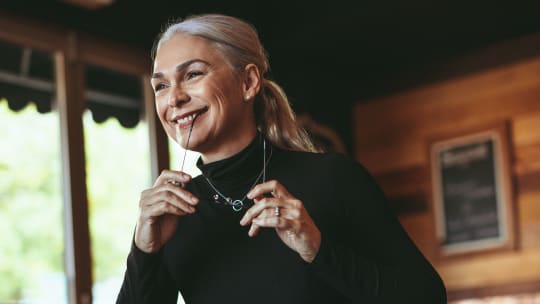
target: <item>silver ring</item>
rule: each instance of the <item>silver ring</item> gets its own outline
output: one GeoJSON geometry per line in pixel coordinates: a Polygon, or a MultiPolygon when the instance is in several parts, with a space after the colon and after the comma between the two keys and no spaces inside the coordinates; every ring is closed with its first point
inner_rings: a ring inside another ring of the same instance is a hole
{"type": "Polygon", "coordinates": [[[172,184],[178,187],[179,187],[183,188],[184,186],[185,185],[181,182],[173,180],[168,180],[167,182],[168,184],[172,184]]]}
{"type": "Polygon", "coordinates": [[[275,207],[274,210],[274,215],[277,217],[281,216],[280,215],[280,207],[275,207]]]}

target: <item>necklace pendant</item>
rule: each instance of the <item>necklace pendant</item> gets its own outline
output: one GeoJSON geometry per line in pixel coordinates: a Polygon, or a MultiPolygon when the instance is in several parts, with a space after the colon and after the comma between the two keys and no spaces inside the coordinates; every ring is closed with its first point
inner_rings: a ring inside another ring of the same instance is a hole
{"type": "Polygon", "coordinates": [[[244,206],[243,201],[239,200],[234,200],[232,203],[232,209],[237,212],[242,210],[244,206]]]}
{"type": "Polygon", "coordinates": [[[225,199],[227,203],[231,203],[232,199],[230,197],[226,197],[225,199]]]}
{"type": "Polygon", "coordinates": [[[219,199],[219,195],[217,194],[216,193],[213,197],[213,199],[217,202],[219,199]]]}

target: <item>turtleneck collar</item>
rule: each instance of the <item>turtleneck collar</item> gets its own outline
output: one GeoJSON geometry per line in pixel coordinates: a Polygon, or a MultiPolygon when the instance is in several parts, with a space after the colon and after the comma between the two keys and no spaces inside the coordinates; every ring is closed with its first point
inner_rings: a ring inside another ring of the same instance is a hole
{"type": "MultiPolygon", "coordinates": [[[[241,182],[245,179],[251,179],[257,176],[263,168],[263,137],[259,132],[249,145],[245,147],[242,151],[228,158],[206,164],[203,164],[201,157],[197,162],[197,167],[201,170],[202,174],[213,181],[220,181],[224,182],[231,181],[241,182]]],[[[270,149],[271,149],[267,140],[267,158],[270,149]]]]}

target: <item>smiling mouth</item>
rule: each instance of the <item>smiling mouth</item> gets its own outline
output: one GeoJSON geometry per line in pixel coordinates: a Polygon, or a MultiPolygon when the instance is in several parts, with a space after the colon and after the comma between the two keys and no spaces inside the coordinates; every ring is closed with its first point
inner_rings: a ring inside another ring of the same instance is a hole
{"type": "Polygon", "coordinates": [[[203,108],[193,112],[186,115],[182,115],[182,116],[175,119],[172,120],[181,127],[186,127],[192,125],[192,124],[197,117],[204,113],[208,110],[208,106],[203,107],[203,108]]]}

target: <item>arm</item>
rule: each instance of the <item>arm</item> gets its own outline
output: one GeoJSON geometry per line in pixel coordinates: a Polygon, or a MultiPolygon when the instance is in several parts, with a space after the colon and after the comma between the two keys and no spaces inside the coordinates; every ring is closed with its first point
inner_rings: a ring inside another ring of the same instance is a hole
{"type": "Polygon", "coordinates": [[[176,303],[178,292],[168,271],[163,260],[163,247],[172,237],[176,231],[180,217],[195,212],[195,206],[199,200],[183,187],[178,187],[181,183],[185,184],[190,181],[190,176],[181,172],[165,170],[157,179],[153,187],[142,192],[140,202],[140,211],[131,250],[127,260],[127,268],[122,286],[116,303],[176,303]]]}
{"type": "Polygon", "coordinates": [[[339,195],[343,212],[341,221],[347,223],[345,231],[331,235],[322,233],[321,244],[317,255],[309,267],[313,273],[355,302],[370,300],[375,303],[446,303],[445,288],[439,276],[410,239],[390,210],[384,195],[368,173],[360,165],[349,166],[340,172],[348,172],[344,178],[340,178],[339,195]]]}
{"type": "Polygon", "coordinates": [[[168,272],[165,268],[162,262],[162,253],[146,253],[137,248],[134,242],[127,260],[127,267],[123,283],[116,302],[117,304],[140,303],[177,303],[178,290],[175,287],[171,278],[168,272]]]}

